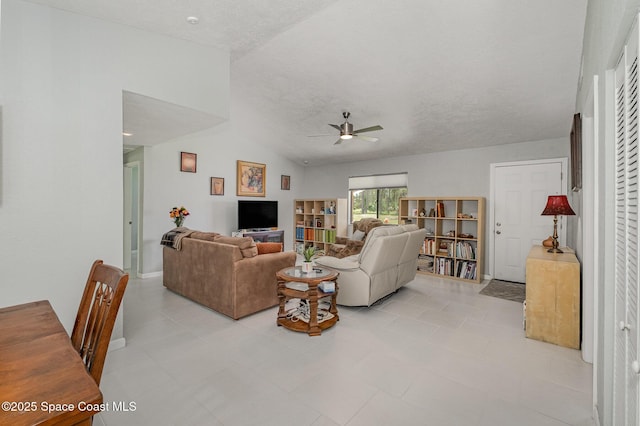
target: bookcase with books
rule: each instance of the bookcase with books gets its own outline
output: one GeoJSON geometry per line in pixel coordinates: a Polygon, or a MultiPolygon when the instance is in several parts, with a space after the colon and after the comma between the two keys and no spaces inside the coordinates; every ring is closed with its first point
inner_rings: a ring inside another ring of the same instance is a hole
{"type": "Polygon", "coordinates": [[[479,283],[483,278],[484,248],[484,221],[485,199],[481,197],[404,197],[399,200],[399,224],[413,223],[426,230],[427,234],[418,259],[418,272],[445,276],[449,278],[479,283]]]}
{"type": "Polygon", "coordinates": [[[347,199],[335,198],[337,199],[298,199],[294,200],[294,249],[300,255],[305,247],[314,246],[318,250],[326,252],[330,244],[334,243],[337,236],[347,236],[347,199]]]}

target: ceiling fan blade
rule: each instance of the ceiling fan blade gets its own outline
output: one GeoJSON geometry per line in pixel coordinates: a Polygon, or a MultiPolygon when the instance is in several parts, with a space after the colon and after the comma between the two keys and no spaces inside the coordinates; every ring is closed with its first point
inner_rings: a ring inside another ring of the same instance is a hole
{"type": "Polygon", "coordinates": [[[357,138],[366,141],[371,142],[375,142],[379,140],[378,138],[374,137],[363,136],[357,135],[353,135],[357,138]]]}
{"type": "Polygon", "coordinates": [[[323,134],[319,135],[307,135],[307,137],[321,137],[334,136],[334,134],[323,134]]]}
{"type": "Polygon", "coordinates": [[[377,126],[372,126],[370,127],[357,130],[354,130],[353,132],[354,134],[366,132],[379,130],[383,130],[383,127],[379,125],[375,125],[377,126]]]}
{"type": "Polygon", "coordinates": [[[342,143],[342,139],[340,138],[333,144],[336,145],[340,144],[342,143]]]}
{"type": "Polygon", "coordinates": [[[329,124],[329,126],[330,126],[340,131],[341,131],[341,127],[338,125],[333,124],[329,124]]]}

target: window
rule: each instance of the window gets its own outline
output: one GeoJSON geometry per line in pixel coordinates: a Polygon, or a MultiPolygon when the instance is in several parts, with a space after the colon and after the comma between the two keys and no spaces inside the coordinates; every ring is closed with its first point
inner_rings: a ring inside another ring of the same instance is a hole
{"type": "Polygon", "coordinates": [[[398,214],[399,198],[407,196],[407,173],[349,177],[350,207],[350,222],[358,221],[363,218],[377,218],[382,220],[386,223],[394,224],[398,224],[398,214]]]}
{"type": "Polygon", "coordinates": [[[363,218],[377,218],[391,224],[398,224],[398,214],[399,198],[407,195],[407,187],[403,188],[382,188],[350,191],[351,211],[351,222],[357,221],[363,218]]]}

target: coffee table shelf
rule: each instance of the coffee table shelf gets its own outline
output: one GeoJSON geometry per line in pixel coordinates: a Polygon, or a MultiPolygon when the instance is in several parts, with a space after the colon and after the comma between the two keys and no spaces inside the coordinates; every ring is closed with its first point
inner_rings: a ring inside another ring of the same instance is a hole
{"type": "Polygon", "coordinates": [[[279,307],[277,325],[282,326],[290,330],[307,333],[311,336],[320,336],[322,331],[335,325],[339,319],[336,301],[338,289],[337,279],[339,272],[325,268],[318,268],[312,273],[303,273],[300,267],[289,267],[277,272],[279,307]],[[300,319],[294,320],[288,316],[285,306],[290,299],[307,300],[309,308],[309,322],[300,319]],[[318,323],[318,300],[329,297],[330,303],[329,312],[334,316],[318,323]],[[318,286],[322,282],[335,282],[335,292],[327,293],[323,292],[318,286]],[[300,283],[308,285],[306,290],[296,289],[287,287],[287,283],[300,283]]]}

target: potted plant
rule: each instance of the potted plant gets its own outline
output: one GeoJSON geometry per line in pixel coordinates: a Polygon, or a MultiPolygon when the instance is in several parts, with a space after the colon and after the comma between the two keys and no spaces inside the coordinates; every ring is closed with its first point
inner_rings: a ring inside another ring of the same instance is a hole
{"type": "Polygon", "coordinates": [[[302,271],[305,273],[310,273],[313,269],[312,259],[313,257],[316,253],[316,248],[312,246],[307,246],[303,251],[304,261],[302,265],[302,271]]]}

